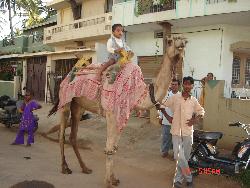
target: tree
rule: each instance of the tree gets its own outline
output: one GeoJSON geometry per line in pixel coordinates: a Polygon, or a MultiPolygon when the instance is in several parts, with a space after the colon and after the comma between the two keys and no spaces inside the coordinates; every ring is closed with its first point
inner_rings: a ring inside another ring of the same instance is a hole
{"type": "Polygon", "coordinates": [[[12,43],[14,40],[13,26],[12,23],[12,10],[15,14],[15,9],[16,3],[15,5],[15,0],[0,0],[0,8],[1,12],[5,13],[8,9],[8,18],[9,20],[11,33],[10,34],[12,43]]]}
{"type": "Polygon", "coordinates": [[[16,3],[19,10],[26,13],[27,17],[27,19],[25,19],[24,24],[25,27],[29,27],[33,25],[39,24],[39,23],[43,22],[44,18],[40,15],[44,12],[46,12],[46,6],[44,6],[42,1],[40,0],[16,0],[16,3]]]}
{"type": "MultiPolygon", "coordinates": [[[[10,34],[11,40],[13,43],[14,39],[14,31],[13,27],[12,18],[15,16],[23,17],[24,18],[23,25],[25,27],[29,27],[43,22],[47,20],[51,15],[56,15],[55,11],[52,10],[46,7],[46,5],[41,1],[43,0],[0,0],[0,12],[6,13],[8,10],[8,21],[9,19],[11,33],[10,34]]],[[[1,24],[1,19],[0,22],[1,24]]]]}

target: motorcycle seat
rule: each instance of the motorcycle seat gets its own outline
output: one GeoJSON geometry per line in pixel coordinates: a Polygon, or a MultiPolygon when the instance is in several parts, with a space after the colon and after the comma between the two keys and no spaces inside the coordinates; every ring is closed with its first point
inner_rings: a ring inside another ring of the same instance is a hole
{"type": "Polygon", "coordinates": [[[201,131],[198,135],[199,140],[200,139],[209,140],[214,140],[221,139],[223,135],[221,132],[207,132],[203,131],[202,133],[201,131]]]}

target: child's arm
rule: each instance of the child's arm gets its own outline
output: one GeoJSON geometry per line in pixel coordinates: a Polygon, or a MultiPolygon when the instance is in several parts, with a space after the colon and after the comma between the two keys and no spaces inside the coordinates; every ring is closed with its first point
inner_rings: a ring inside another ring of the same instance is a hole
{"type": "Polygon", "coordinates": [[[32,101],[34,102],[33,105],[32,111],[42,108],[42,106],[38,103],[36,101],[32,101]]]}
{"type": "Polygon", "coordinates": [[[119,48],[115,50],[113,47],[112,43],[112,39],[109,39],[107,43],[107,51],[112,54],[117,53],[118,53],[124,48],[119,48]]]}

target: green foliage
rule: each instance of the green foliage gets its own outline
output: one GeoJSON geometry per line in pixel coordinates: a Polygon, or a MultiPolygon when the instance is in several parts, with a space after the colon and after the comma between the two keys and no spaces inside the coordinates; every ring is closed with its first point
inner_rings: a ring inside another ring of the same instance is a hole
{"type": "Polygon", "coordinates": [[[153,2],[152,0],[138,0],[138,13],[137,11],[138,15],[146,14],[144,13],[149,13],[150,11],[150,7],[152,6],[153,2]]]}

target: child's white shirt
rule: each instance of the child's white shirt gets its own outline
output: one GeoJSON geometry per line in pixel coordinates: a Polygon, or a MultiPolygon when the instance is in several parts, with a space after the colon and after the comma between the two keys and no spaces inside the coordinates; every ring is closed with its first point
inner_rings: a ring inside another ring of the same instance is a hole
{"type": "Polygon", "coordinates": [[[112,35],[107,42],[107,51],[112,54],[113,54],[115,53],[115,49],[121,48],[125,48],[128,52],[130,49],[123,40],[122,38],[117,38],[112,35]],[[114,48],[113,43],[113,38],[118,46],[117,47],[117,48],[114,48]]]}

